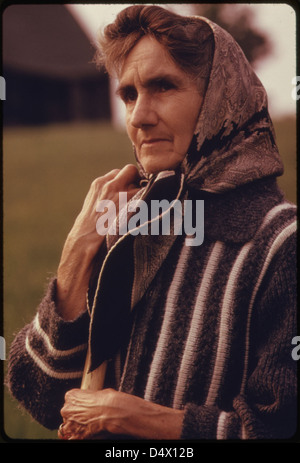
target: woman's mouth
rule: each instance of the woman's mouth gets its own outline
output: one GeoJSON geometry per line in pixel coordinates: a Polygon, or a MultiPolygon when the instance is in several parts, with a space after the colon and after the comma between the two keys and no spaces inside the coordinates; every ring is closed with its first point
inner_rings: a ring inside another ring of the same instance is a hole
{"type": "Polygon", "coordinates": [[[141,147],[145,146],[149,146],[164,142],[170,142],[170,140],[165,138],[151,138],[147,139],[144,139],[141,144],[141,147]]]}

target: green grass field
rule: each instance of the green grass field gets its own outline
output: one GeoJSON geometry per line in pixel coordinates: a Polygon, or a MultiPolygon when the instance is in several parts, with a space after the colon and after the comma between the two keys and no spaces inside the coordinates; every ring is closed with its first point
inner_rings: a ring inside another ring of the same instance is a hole
{"type": "MultiPolygon", "coordinates": [[[[134,161],[131,146],[125,133],[115,131],[107,124],[88,124],[52,125],[36,128],[12,128],[4,130],[3,139],[4,241],[4,305],[3,309],[4,329],[7,351],[15,333],[33,318],[37,306],[43,295],[47,279],[55,273],[64,241],[83,202],[84,198],[93,179],[112,169],[134,161]]],[[[285,174],[278,182],[289,200],[296,202],[296,119],[287,118],[282,120],[274,121],[278,144],[285,166],[285,174]]],[[[19,410],[15,401],[5,391],[5,401],[4,430],[9,437],[23,439],[56,439],[56,432],[50,432],[36,423],[25,413],[19,410]]]]}

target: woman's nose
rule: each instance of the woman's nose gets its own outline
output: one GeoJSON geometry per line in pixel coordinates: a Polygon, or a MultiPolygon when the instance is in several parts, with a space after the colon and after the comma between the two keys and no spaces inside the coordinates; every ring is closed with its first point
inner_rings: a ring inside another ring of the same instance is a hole
{"type": "Polygon", "coordinates": [[[155,126],[158,122],[158,116],[157,112],[154,107],[153,102],[151,99],[141,96],[139,96],[136,101],[133,109],[131,115],[130,121],[132,126],[136,128],[140,128],[144,126],[155,126]]]}

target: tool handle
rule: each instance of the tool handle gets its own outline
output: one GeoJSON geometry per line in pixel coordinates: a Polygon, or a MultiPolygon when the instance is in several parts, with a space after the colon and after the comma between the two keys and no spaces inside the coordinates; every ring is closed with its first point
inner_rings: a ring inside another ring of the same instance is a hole
{"type": "Polygon", "coordinates": [[[94,391],[103,389],[104,382],[105,378],[107,363],[106,361],[104,362],[98,367],[94,370],[90,372],[89,373],[90,358],[89,351],[86,358],[86,360],[83,375],[81,385],[81,389],[87,390],[86,389],[92,390],[94,391]]]}

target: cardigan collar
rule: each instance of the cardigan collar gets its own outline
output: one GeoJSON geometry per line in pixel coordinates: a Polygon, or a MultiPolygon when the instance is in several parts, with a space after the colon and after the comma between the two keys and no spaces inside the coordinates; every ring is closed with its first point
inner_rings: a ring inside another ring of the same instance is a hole
{"type": "Polygon", "coordinates": [[[190,196],[197,200],[202,199],[204,202],[204,229],[205,239],[241,244],[246,242],[252,239],[260,226],[268,210],[282,201],[284,197],[277,185],[276,178],[268,178],[255,181],[238,187],[221,194],[210,193],[197,190],[190,190],[190,196]]]}

